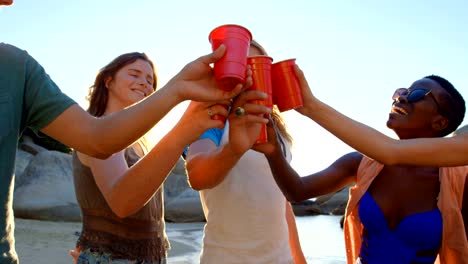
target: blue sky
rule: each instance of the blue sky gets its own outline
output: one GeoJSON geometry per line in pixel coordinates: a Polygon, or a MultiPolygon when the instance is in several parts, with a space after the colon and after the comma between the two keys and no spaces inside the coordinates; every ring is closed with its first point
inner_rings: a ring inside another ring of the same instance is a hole
{"type": "MultiPolygon", "coordinates": [[[[131,1],[111,0],[47,0],[43,1],[17,0],[13,6],[0,9],[0,41],[12,44],[26,50],[40,62],[58,85],[82,106],[86,107],[85,95],[99,69],[121,53],[139,51],[147,53],[156,63],[160,85],[164,84],[188,62],[211,51],[207,35],[216,26],[231,23],[243,25],[251,31],[254,38],[263,44],[275,61],[297,57],[297,62],[304,71],[315,95],[322,100],[353,118],[363,122],[390,136],[395,136],[385,126],[391,103],[391,96],[395,88],[409,86],[412,82],[429,74],[438,74],[450,80],[468,101],[468,81],[466,75],[468,63],[468,5],[466,1],[404,0],[380,1],[320,1],[316,0],[266,1],[203,1],[173,0],[169,1],[137,0],[131,1]]],[[[284,113],[289,128],[296,142],[293,154],[293,166],[302,174],[320,170],[351,149],[309,120],[292,111],[284,113]]],[[[171,128],[187,105],[182,103],[155,127],[155,133],[158,138],[171,128]]],[[[467,117],[462,124],[468,124],[467,117]]]]}

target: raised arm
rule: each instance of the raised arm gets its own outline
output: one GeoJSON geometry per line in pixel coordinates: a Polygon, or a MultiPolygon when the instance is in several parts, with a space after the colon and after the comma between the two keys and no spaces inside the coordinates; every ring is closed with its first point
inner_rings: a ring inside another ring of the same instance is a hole
{"type": "Polygon", "coordinates": [[[468,132],[458,136],[446,138],[423,138],[403,140],[399,140],[393,139],[366,125],[356,121],[342,114],[313,96],[302,70],[297,66],[295,70],[301,85],[304,102],[304,107],[297,109],[298,112],[310,118],[350,146],[360,152],[386,165],[404,164],[409,165],[434,166],[456,166],[468,164],[468,132]]]}
{"type": "Polygon", "coordinates": [[[242,85],[238,85],[232,92],[223,91],[217,87],[210,64],[218,60],[224,53],[225,49],[222,45],[218,50],[208,55],[203,56],[188,64],[173,78],[163,87],[141,102],[123,111],[98,119],[91,116],[75,104],[70,107],[44,128],[41,130],[46,134],[81,152],[100,158],[106,158],[113,153],[120,151],[134,142],[142,136],[158,122],[175,106],[185,100],[208,101],[217,101],[234,97],[242,90],[242,85]]]}
{"type": "Polygon", "coordinates": [[[191,102],[183,116],[170,132],[163,137],[151,150],[151,151],[130,168],[128,167],[124,157],[124,151],[119,152],[104,160],[89,157],[79,153],[80,160],[91,168],[97,185],[102,193],[113,212],[120,217],[126,217],[134,213],[144,206],[161,186],[180,156],[186,146],[198,138],[202,132],[209,128],[223,126],[222,122],[218,120],[211,120],[207,113],[208,108],[217,113],[226,116],[227,112],[224,108],[219,105],[211,105],[214,103],[207,103],[191,102]]]}
{"type": "Polygon", "coordinates": [[[271,109],[261,105],[246,103],[248,101],[257,99],[264,99],[266,94],[256,91],[248,91],[241,94],[233,103],[232,108],[234,109],[239,106],[242,106],[248,114],[243,116],[236,116],[233,112],[229,116],[229,139],[227,143],[217,146],[212,140],[205,138],[198,140],[190,146],[187,157],[186,167],[190,184],[193,189],[198,190],[212,188],[220,183],[245,152],[251,148],[258,136],[260,129],[261,123],[266,123],[268,120],[256,114],[271,113],[271,109]]]}
{"type": "Polygon", "coordinates": [[[273,126],[268,125],[268,143],[266,143],[254,146],[254,149],[265,154],[276,182],[288,201],[293,202],[298,202],[339,190],[348,185],[356,181],[356,175],[359,164],[362,158],[362,154],[355,152],[350,153],[343,156],[337,160],[326,169],[308,176],[301,177],[289,164],[283,155],[273,126]]]}

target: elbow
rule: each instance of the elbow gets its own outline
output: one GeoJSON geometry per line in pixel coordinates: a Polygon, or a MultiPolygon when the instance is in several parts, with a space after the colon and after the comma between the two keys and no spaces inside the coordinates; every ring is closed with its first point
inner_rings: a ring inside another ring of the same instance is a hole
{"type": "Polygon", "coordinates": [[[301,194],[297,192],[292,192],[294,193],[285,194],[286,199],[290,202],[293,203],[299,203],[304,201],[308,199],[306,196],[302,195],[301,194]]]}
{"type": "Polygon", "coordinates": [[[301,181],[300,183],[290,187],[286,189],[287,188],[282,188],[282,191],[286,199],[290,202],[295,203],[299,203],[304,201],[310,198],[310,194],[308,194],[304,188],[302,188],[303,183],[301,181]]]}
{"type": "Polygon", "coordinates": [[[116,194],[113,195],[108,196],[108,197],[104,196],[109,207],[116,216],[122,219],[127,217],[135,213],[140,208],[136,208],[134,204],[133,207],[130,201],[130,200],[125,199],[125,200],[120,199],[117,197],[115,197],[116,194]]]}
{"type": "Polygon", "coordinates": [[[104,160],[109,158],[113,153],[102,152],[96,151],[97,152],[93,152],[93,154],[88,154],[98,159],[104,160]]]}
{"type": "Polygon", "coordinates": [[[200,191],[204,189],[202,185],[196,181],[190,181],[189,179],[189,185],[193,190],[200,191]]]}
{"type": "Polygon", "coordinates": [[[197,179],[193,177],[191,179],[190,174],[188,178],[188,183],[189,185],[193,190],[200,191],[205,189],[209,189],[215,186],[215,184],[213,184],[205,179],[197,179]]]}
{"type": "Polygon", "coordinates": [[[399,165],[401,161],[400,162],[399,158],[397,154],[387,153],[383,155],[382,156],[375,159],[376,160],[381,163],[385,165],[390,166],[399,165]]]}
{"type": "Polygon", "coordinates": [[[111,205],[109,202],[109,206],[114,214],[118,217],[122,219],[127,217],[131,215],[137,211],[135,210],[131,210],[131,209],[124,206],[121,206],[111,205]]]}
{"type": "Polygon", "coordinates": [[[187,172],[188,185],[194,190],[199,191],[211,188],[217,185],[213,183],[214,179],[214,177],[210,177],[207,173],[205,169],[201,168],[196,168],[198,167],[191,163],[193,162],[187,162],[186,165],[186,174],[187,172]]]}
{"type": "Polygon", "coordinates": [[[122,211],[119,211],[121,212],[115,211],[113,209],[114,214],[119,218],[122,219],[126,218],[131,215],[133,214],[131,213],[126,212],[122,211]]]}
{"type": "Polygon", "coordinates": [[[119,150],[114,149],[107,146],[102,142],[95,144],[93,150],[95,156],[93,157],[100,159],[106,159],[108,158],[115,153],[119,151],[119,150]]]}
{"type": "Polygon", "coordinates": [[[89,141],[91,145],[88,146],[83,149],[76,149],[79,151],[85,154],[98,159],[103,159],[103,160],[108,158],[114,153],[110,151],[110,149],[103,144],[97,143],[91,143],[91,141],[89,141]]]}

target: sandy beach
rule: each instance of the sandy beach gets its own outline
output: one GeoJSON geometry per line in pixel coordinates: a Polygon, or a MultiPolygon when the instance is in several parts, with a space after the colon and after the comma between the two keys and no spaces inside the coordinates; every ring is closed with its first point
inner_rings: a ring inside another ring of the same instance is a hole
{"type": "MultiPolygon", "coordinates": [[[[20,264],[56,264],[73,263],[71,256],[68,255],[67,251],[75,246],[77,237],[76,233],[81,230],[81,223],[40,221],[34,220],[18,219],[17,217],[15,224],[16,249],[20,259],[20,264]]],[[[296,217],[302,247],[307,259],[309,263],[326,264],[344,264],[344,246],[341,229],[339,227],[339,216],[314,216],[312,217],[296,217]]],[[[198,257],[201,246],[204,223],[167,223],[166,227],[167,233],[171,243],[171,249],[168,253],[169,256],[168,263],[173,264],[194,264],[199,262],[198,257]]]]}
{"type": "MultiPolygon", "coordinates": [[[[81,229],[81,223],[59,222],[40,221],[34,220],[18,219],[17,217],[15,224],[16,249],[20,259],[20,263],[27,264],[33,263],[38,264],[55,264],[72,263],[72,257],[66,252],[70,249],[74,248],[77,238],[77,234],[81,229]]],[[[169,252],[169,263],[182,264],[197,263],[200,246],[203,227],[204,223],[167,223],[167,231],[171,244],[171,249],[169,252]]]]}

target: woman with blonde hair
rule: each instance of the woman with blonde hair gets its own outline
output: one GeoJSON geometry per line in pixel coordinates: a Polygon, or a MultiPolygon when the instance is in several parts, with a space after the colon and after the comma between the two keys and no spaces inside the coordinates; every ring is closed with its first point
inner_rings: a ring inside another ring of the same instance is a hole
{"type": "MultiPolygon", "coordinates": [[[[306,263],[305,259],[300,246],[294,215],[291,205],[285,198],[274,181],[268,166],[267,160],[262,154],[250,149],[255,142],[260,132],[260,124],[245,124],[245,116],[239,116],[231,112],[224,129],[211,129],[207,131],[195,142],[191,144],[188,151],[186,164],[189,181],[192,188],[200,191],[201,200],[206,219],[200,262],[204,264],[219,263],[306,263]]],[[[274,107],[272,115],[280,135],[284,155],[290,161],[292,140],[279,113],[278,109],[274,107]]],[[[249,56],[266,55],[265,50],[257,42],[252,41],[249,52],[249,56]]],[[[239,105],[236,99],[230,109],[236,109],[239,105]]],[[[249,91],[240,96],[248,101],[249,91]]]]}

